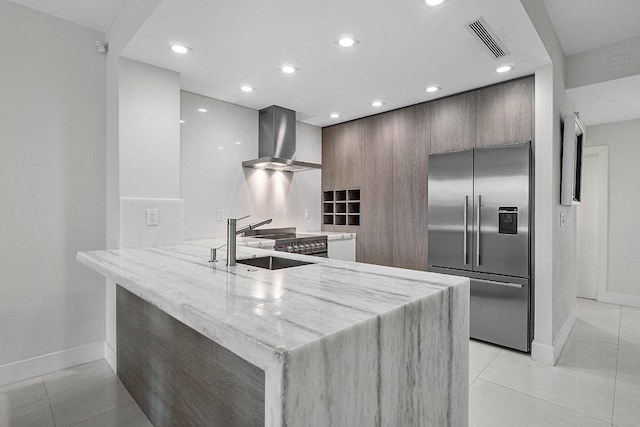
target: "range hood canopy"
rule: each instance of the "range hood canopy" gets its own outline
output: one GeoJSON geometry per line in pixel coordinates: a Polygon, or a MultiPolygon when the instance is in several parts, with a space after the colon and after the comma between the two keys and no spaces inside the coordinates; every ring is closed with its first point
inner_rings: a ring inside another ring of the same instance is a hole
{"type": "Polygon", "coordinates": [[[295,111],[274,105],[259,111],[259,158],[242,162],[243,167],[281,171],[294,172],[321,168],[321,164],[297,161],[293,159],[296,152],[296,115],[295,111]]]}

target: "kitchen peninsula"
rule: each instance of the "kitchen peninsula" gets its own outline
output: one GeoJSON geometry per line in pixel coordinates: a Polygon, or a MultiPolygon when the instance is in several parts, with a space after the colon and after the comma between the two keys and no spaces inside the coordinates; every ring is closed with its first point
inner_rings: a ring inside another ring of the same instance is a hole
{"type": "Polygon", "coordinates": [[[209,262],[209,247],[220,246],[220,241],[206,240],[174,246],[80,252],[76,259],[117,283],[117,356],[118,376],[154,425],[176,424],[298,426],[367,426],[468,425],[468,279],[423,272],[289,254],[250,247],[238,247],[237,260],[270,255],[313,263],[274,271],[241,264],[229,268],[225,264],[226,253],[219,249],[217,262],[209,262]]]}

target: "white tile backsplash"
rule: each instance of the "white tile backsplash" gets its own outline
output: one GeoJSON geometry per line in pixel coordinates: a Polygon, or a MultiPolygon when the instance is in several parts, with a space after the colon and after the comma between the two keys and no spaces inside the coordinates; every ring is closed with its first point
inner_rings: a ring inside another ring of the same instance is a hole
{"type": "MultiPolygon", "coordinates": [[[[181,117],[185,122],[181,127],[181,196],[184,201],[184,236],[186,240],[226,236],[226,218],[252,215],[243,224],[273,217],[272,227],[296,226],[299,231],[320,230],[320,208],[321,170],[292,173],[242,168],[242,161],[258,158],[258,111],[199,95],[183,91],[181,95],[181,117]],[[224,209],[223,221],[217,221],[217,209],[224,209]],[[206,113],[197,112],[198,108],[208,109],[206,113]],[[310,217],[305,220],[305,212],[308,208],[310,217]]],[[[297,160],[321,163],[321,128],[297,122],[297,160]]]]}

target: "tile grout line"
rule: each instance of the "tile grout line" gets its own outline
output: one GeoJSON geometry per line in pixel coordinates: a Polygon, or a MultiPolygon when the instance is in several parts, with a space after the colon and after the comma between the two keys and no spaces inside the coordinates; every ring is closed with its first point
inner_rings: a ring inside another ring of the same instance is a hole
{"type": "Polygon", "coordinates": [[[564,406],[555,402],[541,397],[535,396],[525,392],[516,389],[487,379],[481,379],[484,381],[488,382],[492,384],[509,390],[526,396],[552,405],[572,412],[584,416],[588,417],[594,420],[600,421],[602,423],[608,423],[602,418],[600,418],[588,413],[564,406]]]}
{"type": "Polygon", "coordinates": [[[491,360],[478,374],[472,383],[479,378],[482,374],[497,358],[503,351],[504,350],[498,350],[498,351],[494,357],[491,360]]]}
{"type": "Polygon", "coordinates": [[[615,402],[617,382],[618,370],[619,357],[620,351],[620,334],[622,318],[622,309],[619,305],[618,329],[618,342],[616,354],[616,362],[614,379],[613,400],[612,404],[611,425],[613,426],[614,419],[615,415],[615,402]]]}
{"type": "Polygon", "coordinates": [[[45,390],[45,394],[46,394],[52,419],[54,423],[54,426],[58,426],[57,425],[55,417],[53,413],[52,406],[48,391],[46,386],[46,382],[44,378],[44,376],[40,377],[42,378],[43,386],[45,390]]]}
{"type": "MultiPolygon", "coordinates": [[[[606,423],[603,419],[599,418],[587,413],[561,405],[555,402],[539,397],[530,394],[510,387],[490,380],[490,379],[481,378],[483,380],[495,385],[524,395],[553,405],[591,418],[606,423]]],[[[616,345],[616,366],[613,373],[614,383],[614,395],[612,405],[612,413],[610,422],[610,426],[614,426],[613,422],[613,418],[615,410],[615,388],[617,377],[618,358],[619,350],[620,334],[621,314],[622,310],[620,305],[618,305],[619,316],[618,331],[618,344],[604,342],[608,344],[616,345]]],[[[476,381],[481,375],[495,360],[499,354],[505,352],[505,350],[501,350],[496,356],[478,375],[476,381]]]]}
{"type": "Polygon", "coordinates": [[[98,418],[101,417],[107,416],[107,415],[122,409],[125,408],[129,407],[133,405],[137,405],[138,404],[134,401],[134,402],[129,404],[118,407],[116,407],[111,410],[101,414],[99,414],[87,419],[74,424],[74,426],[82,425],[98,418]]]}
{"type": "Polygon", "coordinates": [[[489,382],[489,383],[502,388],[539,401],[545,403],[549,404],[557,408],[577,414],[578,414],[596,421],[606,423],[605,421],[590,414],[579,411],[575,409],[569,408],[548,400],[535,396],[529,394],[495,382],[489,380],[483,379],[483,381],[489,382]]]}

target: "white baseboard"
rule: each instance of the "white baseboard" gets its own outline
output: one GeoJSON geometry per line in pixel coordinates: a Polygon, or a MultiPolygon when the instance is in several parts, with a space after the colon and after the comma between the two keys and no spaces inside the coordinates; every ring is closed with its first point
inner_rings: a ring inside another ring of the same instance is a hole
{"type": "Polygon", "coordinates": [[[105,357],[105,345],[104,341],[97,342],[40,356],[0,366],[0,387],[9,384],[79,365],[101,359],[105,357]]]}
{"type": "Polygon", "coordinates": [[[598,296],[598,301],[600,302],[621,305],[635,307],[640,307],[640,296],[610,292],[606,292],[603,294],[598,296]]]}
{"type": "Polygon", "coordinates": [[[553,345],[553,346],[546,345],[538,343],[534,340],[532,344],[532,349],[531,356],[533,360],[550,365],[555,366],[564,346],[565,345],[577,319],[577,310],[574,308],[563,325],[553,345]]]}
{"type": "Polygon", "coordinates": [[[115,351],[108,342],[104,341],[104,357],[106,361],[113,371],[113,372],[117,374],[117,356],[115,351]]]}

